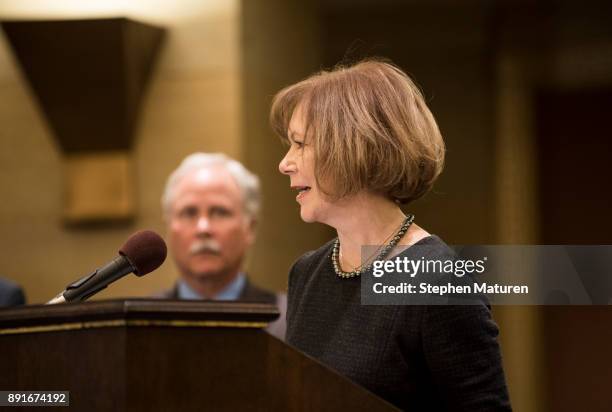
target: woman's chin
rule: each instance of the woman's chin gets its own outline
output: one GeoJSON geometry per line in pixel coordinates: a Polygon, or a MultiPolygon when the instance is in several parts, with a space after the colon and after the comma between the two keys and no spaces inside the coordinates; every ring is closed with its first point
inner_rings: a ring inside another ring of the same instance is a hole
{"type": "Polygon", "coordinates": [[[307,223],[313,223],[317,221],[313,213],[302,208],[300,211],[300,216],[303,221],[307,223]]]}

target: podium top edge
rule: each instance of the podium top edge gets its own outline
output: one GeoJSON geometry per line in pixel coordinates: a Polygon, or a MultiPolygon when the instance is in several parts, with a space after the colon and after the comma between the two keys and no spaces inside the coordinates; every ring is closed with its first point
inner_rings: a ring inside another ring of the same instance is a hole
{"type": "Polygon", "coordinates": [[[280,315],[275,305],[267,303],[231,301],[208,301],[152,299],[132,298],[134,299],[120,299],[50,305],[32,305],[0,309],[0,328],[9,328],[31,326],[38,326],[69,322],[86,322],[120,320],[203,321],[267,323],[276,319],[280,315]]]}

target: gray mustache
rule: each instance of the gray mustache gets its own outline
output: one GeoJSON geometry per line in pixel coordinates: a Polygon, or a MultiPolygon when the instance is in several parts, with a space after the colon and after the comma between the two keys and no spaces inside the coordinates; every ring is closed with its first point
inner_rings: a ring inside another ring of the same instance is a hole
{"type": "Polygon", "coordinates": [[[205,253],[220,254],[221,250],[220,246],[214,241],[199,241],[192,244],[189,251],[191,255],[192,254],[205,253]]]}

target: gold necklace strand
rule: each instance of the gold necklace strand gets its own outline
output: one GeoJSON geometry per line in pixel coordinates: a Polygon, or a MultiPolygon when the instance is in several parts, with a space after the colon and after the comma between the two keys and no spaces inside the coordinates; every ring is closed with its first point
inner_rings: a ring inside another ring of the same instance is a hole
{"type": "Polygon", "coordinates": [[[406,218],[398,231],[392,239],[383,249],[377,257],[369,264],[364,268],[361,267],[350,272],[346,272],[341,269],[338,260],[338,254],[340,243],[338,238],[335,240],[332,252],[331,258],[335,273],[338,277],[346,279],[359,276],[370,269],[374,261],[380,260],[384,259],[399,242],[413,222],[415,217],[413,214],[409,214],[406,218]]]}

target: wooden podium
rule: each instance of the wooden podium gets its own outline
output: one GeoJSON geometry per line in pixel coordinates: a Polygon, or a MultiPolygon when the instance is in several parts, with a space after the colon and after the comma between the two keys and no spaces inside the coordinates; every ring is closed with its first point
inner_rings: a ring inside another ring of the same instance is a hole
{"type": "Polygon", "coordinates": [[[327,410],[380,411],[396,410],[393,406],[262,330],[278,313],[273,305],[251,303],[130,299],[43,306],[31,306],[0,310],[0,390],[31,391],[70,391],[70,410],[89,411],[323,411],[327,410]]]}

